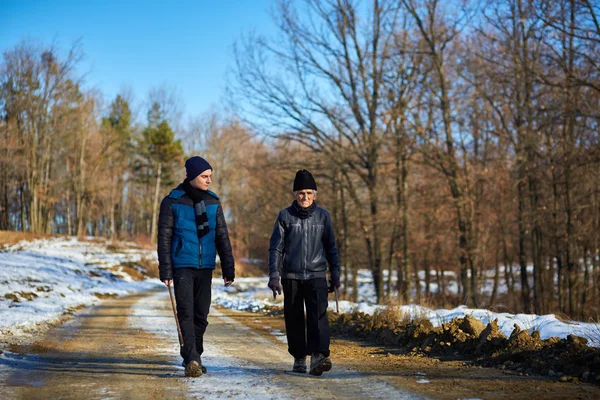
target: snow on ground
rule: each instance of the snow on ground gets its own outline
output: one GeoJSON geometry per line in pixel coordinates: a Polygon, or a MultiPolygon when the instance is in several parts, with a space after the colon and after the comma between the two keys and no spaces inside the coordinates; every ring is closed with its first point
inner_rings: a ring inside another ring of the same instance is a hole
{"type": "MultiPolygon", "coordinates": [[[[546,339],[553,336],[564,338],[571,334],[587,338],[591,346],[600,347],[600,323],[586,323],[574,321],[562,322],[552,314],[540,316],[532,314],[495,313],[484,309],[474,309],[460,306],[450,310],[442,309],[433,310],[428,308],[416,305],[406,305],[397,307],[399,314],[408,319],[429,319],[435,327],[457,318],[464,317],[470,315],[479,319],[485,324],[497,319],[502,332],[507,336],[512,332],[516,323],[522,329],[539,330],[541,339],[546,339]]],[[[267,288],[268,278],[237,278],[233,286],[225,288],[213,281],[213,303],[232,309],[250,311],[259,311],[275,306],[283,306],[282,296],[278,296],[276,300],[272,300],[272,292],[267,288]]],[[[387,307],[365,301],[354,303],[347,301],[339,301],[339,309],[341,313],[360,311],[371,315],[387,307]]],[[[362,282],[359,281],[359,289],[362,285],[366,289],[370,289],[366,275],[363,273],[362,282]]],[[[330,295],[329,310],[334,311],[336,306],[332,295],[330,295]]]]}
{"type": "MultiPolygon", "coordinates": [[[[155,251],[133,249],[116,252],[107,250],[106,244],[102,242],[79,241],[73,238],[53,238],[20,243],[0,251],[0,342],[3,335],[22,334],[32,328],[37,323],[55,320],[75,306],[98,304],[100,295],[119,295],[152,289],[162,285],[158,280],[134,281],[126,273],[112,270],[115,266],[125,262],[135,262],[143,258],[156,257],[155,251]]],[[[503,333],[509,335],[517,323],[522,329],[539,330],[542,339],[554,336],[564,338],[570,334],[586,337],[593,346],[600,347],[600,324],[560,321],[553,314],[541,316],[526,314],[495,313],[484,309],[471,309],[463,306],[448,310],[436,310],[414,305],[397,307],[403,316],[410,319],[427,318],[437,327],[453,318],[472,315],[487,323],[497,318],[503,333]]],[[[267,288],[268,276],[256,278],[236,278],[234,285],[225,288],[220,277],[213,280],[213,303],[230,309],[256,311],[283,305],[282,295],[273,300],[271,291],[267,288]]],[[[360,311],[371,314],[384,307],[375,305],[373,288],[368,271],[363,270],[358,274],[359,302],[339,301],[340,312],[360,311]]],[[[335,310],[335,303],[331,295],[330,310],[335,310]]],[[[276,331],[275,336],[282,336],[276,331]]]]}
{"type": "Polygon", "coordinates": [[[86,306],[98,303],[101,297],[109,295],[121,295],[139,291],[148,290],[161,284],[159,280],[133,281],[129,275],[115,267],[127,262],[136,262],[144,258],[156,258],[156,252],[134,248],[115,252],[108,250],[106,243],[95,241],[81,241],[74,238],[51,238],[19,243],[0,250],[0,336],[22,334],[33,331],[38,323],[55,321],[64,314],[80,306],[86,306]]]}
{"type": "MultiPolygon", "coordinates": [[[[261,369],[230,356],[209,339],[205,343],[205,353],[202,358],[204,363],[211,372],[200,379],[186,379],[191,398],[212,398],[216,399],[233,397],[243,399],[288,399],[288,396],[281,396],[281,393],[268,393],[265,389],[270,383],[261,369]]],[[[169,302],[167,291],[163,290],[147,298],[142,299],[136,303],[129,321],[132,326],[152,333],[162,338],[165,346],[158,350],[165,354],[169,354],[171,362],[175,365],[180,365],[181,361],[173,316],[170,312],[157,314],[155,310],[163,308],[165,303],[169,302]],[[145,318],[149,314],[153,315],[152,319],[145,318]]],[[[221,318],[227,318],[213,309],[210,314],[217,315],[221,318]]],[[[183,373],[183,367],[173,376],[180,377],[183,373]]],[[[240,329],[247,327],[233,323],[240,329]]],[[[215,278],[213,285],[217,283],[215,278]]]]}

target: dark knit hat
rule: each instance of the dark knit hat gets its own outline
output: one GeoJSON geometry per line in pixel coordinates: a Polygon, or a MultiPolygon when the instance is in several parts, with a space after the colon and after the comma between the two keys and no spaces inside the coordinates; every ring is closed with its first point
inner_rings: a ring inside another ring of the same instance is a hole
{"type": "Polygon", "coordinates": [[[203,158],[198,156],[194,156],[186,160],[185,165],[187,178],[190,182],[203,172],[207,170],[212,170],[211,165],[203,158]]]}
{"type": "Polygon", "coordinates": [[[310,189],[317,190],[317,186],[315,181],[313,177],[309,171],[305,169],[297,171],[294,181],[293,187],[293,191],[297,191],[306,189],[310,189]]]}

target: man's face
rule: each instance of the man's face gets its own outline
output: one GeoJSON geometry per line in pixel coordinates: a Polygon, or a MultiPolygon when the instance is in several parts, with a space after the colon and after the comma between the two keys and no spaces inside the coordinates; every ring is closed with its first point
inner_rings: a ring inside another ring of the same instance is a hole
{"type": "Polygon", "coordinates": [[[208,188],[211,182],[212,170],[209,169],[204,171],[195,178],[194,180],[190,181],[190,184],[194,187],[201,190],[208,190],[208,188]]]}
{"type": "Polygon", "coordinates": [[[305,190],[300,190],[296,192],[295,197],[296,202],[303,208],[307,208],[311,206],[316,198],[316,193],[311,189],[303,189],[305,190]]]}

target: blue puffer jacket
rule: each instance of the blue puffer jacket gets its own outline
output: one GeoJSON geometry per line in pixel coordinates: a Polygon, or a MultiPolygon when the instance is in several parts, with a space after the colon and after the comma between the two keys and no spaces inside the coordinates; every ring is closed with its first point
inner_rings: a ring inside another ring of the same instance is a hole
{"type": "Polygon", "coordinates": [[[231,245],[225,220],[218,196],[210,191],[202,191],[210,231],[199,241],[197,232],[194,208],[192,199],[186,194],[181,184],[161,201],[158,228],[158,251],[160,280],[171,280],[173,276],[173,268],[200,268],[215,269],[217,251],[220,258],[223,277],[234,278],[234,261],[231,245]]]}

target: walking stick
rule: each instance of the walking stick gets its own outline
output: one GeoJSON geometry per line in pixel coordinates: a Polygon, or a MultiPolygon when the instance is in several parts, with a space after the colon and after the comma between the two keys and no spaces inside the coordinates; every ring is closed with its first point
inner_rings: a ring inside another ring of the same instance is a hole
{"type": "Polygon", "coordinates": [[[339,313],[339,309],[338,296],[338,288],[336,288],[338,287],[334,288],[335,297],[336,307],[336,313],[340,314],[339,313]]]}
{"type": "Polygon", "coordinates": [[[174,299],[171,288],[170,284],[166,285],[168,286],[170,297],[172,307],[176,323],[177,328],[180,347],[184,347],[183,340],[181,330],[177,315],[174,299]]]}

